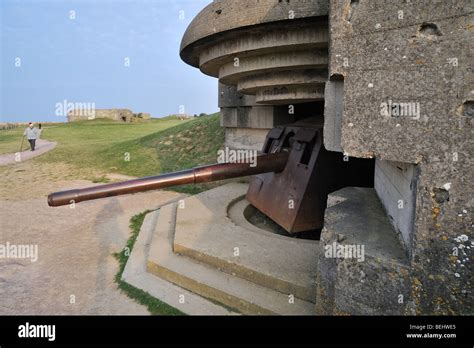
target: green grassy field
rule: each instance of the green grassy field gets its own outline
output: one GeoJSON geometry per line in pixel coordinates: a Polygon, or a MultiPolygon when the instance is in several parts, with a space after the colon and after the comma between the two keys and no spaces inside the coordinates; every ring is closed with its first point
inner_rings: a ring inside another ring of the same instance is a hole
{"type": "MultiPolygon", "coordinates": [[[[115,173],[133,176],[146,176],[183,169],[207,163],[216,162],[217,150],[223,146],[224,134],[219,124],[218,113],[207,116],[184,121],[174,117],[169,117],[161,119],[155,119],[148,122],[127,124],[119,123],[109,120],[98,120],[50,125],[43,127],[42,138],[59,143],[54,150],[32,160],[44,163],[65,163],[74,167],[74,173],[67,173],[69,177],[85,178],[98,182],[102,181],[100,177],[91,178],[89,173],[91,169],[104,174],[115,173]]],[[[18,151],[20,144],[23,128],[14,130],[0,131],[0,154],[18,151]]],[[[192,193],[200,192],[205,186],[200,185],[193,188],[189,186],[177,190],[192,193]]]]}
{"type": "MultiPolygon", "coordinates": [[[[16,152],[20,150],[21,140],[24,128],[19,128],[11,130],[0,130],[0,154],[11,153],[16,152]]],[[[27,148],[27,143],[25,139],[25,143],[23,149],[27,148]]]]}
{"type": "MultiPolygon", "coordinates": [[[[43,131],[42,138],[52,141],[58,141],[59,145],[55,154],[51,159],[63,160],[65,154],[69,155],[73,152],[75,156],[80,156],[77,150],[83,149],[87,152],[96,152],[96,150],[109,145],[145,136],[179,124],[187,121],[180,121],[175,118],[165,118],[163,119],[154,119],[149,122],[134,123],[130,124],[120,123],[105,119],[70,123],[62,123],[47,125],[43,127],[43,131]]],[[[19,128],[11,130],[0,130],[0,154],[15,152],[19,151],[22,135],[24,128],[19,128]]],[[[23,149],[29,147],[25,144],[23,149]]]]}

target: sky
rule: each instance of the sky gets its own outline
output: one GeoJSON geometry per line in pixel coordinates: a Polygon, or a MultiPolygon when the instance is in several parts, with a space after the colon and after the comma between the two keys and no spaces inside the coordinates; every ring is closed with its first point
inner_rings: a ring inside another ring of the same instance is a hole
{"type": "Polygon", "coordinates": [[[66,120],[58,110],[59,104],[72,103],[88,103],[98,109],[107,108],[127,108],[135,112],[149,112],[155,118],[183,112],[187,114],[211,113],[217,111],[217,79],[205,75],[195,68],[187,65],[179,58],[179,46],[184,33],[191,20],[212,0],[0,0],[0,64],[0,122],[62,122],[66,120]]]}

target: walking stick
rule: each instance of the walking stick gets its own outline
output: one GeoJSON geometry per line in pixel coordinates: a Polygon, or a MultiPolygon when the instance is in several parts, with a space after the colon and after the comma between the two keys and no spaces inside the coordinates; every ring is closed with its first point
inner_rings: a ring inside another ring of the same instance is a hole
{"type": "Polygon", "coordinates": [[[25,136],[23,134],[20,148],[20,152],[22,152],[23,145],[25,136]]]}

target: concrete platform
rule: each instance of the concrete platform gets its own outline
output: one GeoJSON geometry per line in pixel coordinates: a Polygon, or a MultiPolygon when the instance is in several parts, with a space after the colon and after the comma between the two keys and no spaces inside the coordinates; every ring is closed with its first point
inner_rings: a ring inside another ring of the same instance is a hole
{"type": "Polygon", "coordinates": [[[232,183],[186,199],[180,203],[175,203],[164,206],[158,211],[148,214],[123,274],[124,280],[188,314],[224,315],[240,313],[254,315],[315,315],[315,281],[307,273],[315,274],[318,256],[318,242],[299,240],[273,234],[260,229],[242,221],[234,221],[228,214],[234,205],[246,205],[242,198],[248,185],[232,183]],[[235,248],[239,250],[239,256],[234,256],[235,248]]]}
{"type": "Polygon", "coordinates": [[[191,291],[235,309],[244,314],[260,314],[270,315],[274,314],[289,315],[304,315],[313,314],[314,304],[296,298],[292,299],[290,295],[266,288],[245,280],[234,275],[228,274],[210,266],[187,257],[175,254],[172,250],[176,209],[176,204],[162,207],[150,247],[147,264],[147,271],[191,291]]]}
{"type": "Polygon", "coordinates": [[[347,187],[330,194],[328,200],[332,202],[328,207],[325,214],[325,224],[321,236],[321,246],[323,250],[320,254],[318,278],[318,293],[316,307],[318,314],[331,315],[335,314],[368,315],[400,315],[404,313],[405,299],[409,297],[410,283],[407,253],[400,241],[374,189],[370,188],[347,187]],[[333,252],[336,245],[339,249],[349,248],[360,252],[338,255],[333,252]]]}
{"type": "Polygon", "coordinates": [[[173,247],[174,252],[183,255],[212,266],[226,273],[237,276],[257,284],[286,294],[290,294],[307,301],[315,302],[316,294],[316,276],[319,248],[319,242],[281,236],[258,228],[248,222],[245,218],[243,212],[245,208],[249,203],[244,199],[248,186],[244,184],[232,183],[206,192],[202,194],[185,199],[183,208],[177,210],[176,226],[173,247]]]}

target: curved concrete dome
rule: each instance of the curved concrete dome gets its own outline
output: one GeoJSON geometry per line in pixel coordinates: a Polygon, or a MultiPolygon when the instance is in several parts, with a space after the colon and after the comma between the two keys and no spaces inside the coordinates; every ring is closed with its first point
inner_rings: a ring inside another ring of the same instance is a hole
{"type": "Polygon", "coordinates": [[[198,68],[198,63],[192,56],[192,48],[201,40],[206,38],[211,39],[210,36],[237,28],[241,28],[266,23],[289,20],[290,15],[295,19],[313,17],[328,16],[328,0],[215,0],[201,11],[193,20],[185,32],[181,42],[180,50],[182,59],[187,63],[198,68]]]}
{"type": "Polygon", "coordinates": [[[264,104],[281,104],[323,100],[324,83],[327,79],[327,66],[328,26],[327,22],[328,0],[216,0],[196,16],[186,31],[182,40],[180,56],[185,62],[200,69],[205,74],[219,78],[221,83],[235,86],[242,93],[256,96],[256,102],[264,104]]]}

